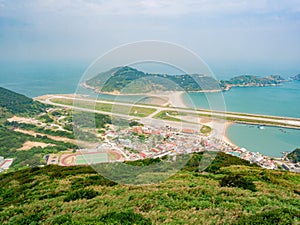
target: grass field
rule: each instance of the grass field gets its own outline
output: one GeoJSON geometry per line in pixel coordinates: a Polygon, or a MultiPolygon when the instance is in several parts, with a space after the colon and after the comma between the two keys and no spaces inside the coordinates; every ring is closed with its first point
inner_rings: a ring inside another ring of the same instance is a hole
{"type": "Polygon", "coordinates": [[[154,116],[153,117],[153,118],[172,121],[178,122],[181,122],[182,120],[178,118],[172,116],[172,115],[176,115],[175,112],[176,111],[162,111],[160,112],[154,116]]]}
{"type": "Polygon", "coordinates": [[[106,153],[102,153],[96,152],[98,153],[93,153],[78,155],[76,156],[76,160],[75,164],[77,165],[94,164],[99,163],[108,162],[108,154],[106,153]]]}

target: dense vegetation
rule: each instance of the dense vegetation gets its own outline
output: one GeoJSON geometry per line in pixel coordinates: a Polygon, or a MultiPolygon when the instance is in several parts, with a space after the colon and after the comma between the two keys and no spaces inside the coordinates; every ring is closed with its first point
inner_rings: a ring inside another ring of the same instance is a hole
{"type": "Polygon", "coordinates": [[[263,77],[248,75],[237,76],[227,81],[222,80],[218,81],[211,77],[201,74],[188,74],[178,75],[156,74],[149,74],[127,66],[124,67],[117,67],[105,72],[99,74],[93,78],[86,81],[86,84],[98,91],[105,92],[111,92],[118,91],[122,93],[147,93],[153,91],[183,90],[186,91],[215,90],[227,90],[231,87],[236,86],[256,86],[277,85],[286,80],[278,75],[274,75],[263,77]]]}
{"type": "Polygon", "coordinates": [[[1,116],[1,111],[6,110],[7,113],[21,115],[27,115],[31,116],[42,112],[47,108],[47,106],[41,103],[32,100],[32,99],[25,96],[6,89],[1,87],[0,88],[0,114],[1,116]]]}
{"type": "MultiPolygon", "coordinates": [[[[7,224],[285,224],[300,224],[300,204],[299,200],[300,188],[300,174],[278,171],[266,170],[232,156],[221,153],[205,172],[198,172],[198,165],[202,155],[196,153],[182,170],[164,182],[150,185],[136,186],[117,184],[96,173],[92,168],[80,166],[70,167],[48,166],[41,168],[33,168],[0,175],[0,224],[7,224]]],[[[146,165],[160,161],[156,159],[141,161],[135,163],[146,165]]]]}

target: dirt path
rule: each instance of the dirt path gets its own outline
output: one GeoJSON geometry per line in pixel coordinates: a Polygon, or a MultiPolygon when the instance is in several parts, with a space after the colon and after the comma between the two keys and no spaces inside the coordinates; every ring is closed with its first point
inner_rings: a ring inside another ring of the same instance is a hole
{"type": "Polygon", "coordinates": [[[26,141],[21,148],[17,149],[18,150],[29,150],[34,147],[39,147],[44,148],[50,146],[56,146],[53,144],[45,143],[41,142],[27,141],[26,141]]]}
{"type": "Polygon", "coordinates": [[[50,139],[57,141],[70,143],[81,146],[82,147],[89,148],[93,148],[97,146],[98,144],[99,143],[94,143],[86,142],[74,139],[66,138],[67,137],[54,136],[46,134],[35,132],[30,130],[26,130],[18,128],[17,127],[14,131],[30,135],[36,137],[37,135],[44,136],[45,136],[50,139]]]}

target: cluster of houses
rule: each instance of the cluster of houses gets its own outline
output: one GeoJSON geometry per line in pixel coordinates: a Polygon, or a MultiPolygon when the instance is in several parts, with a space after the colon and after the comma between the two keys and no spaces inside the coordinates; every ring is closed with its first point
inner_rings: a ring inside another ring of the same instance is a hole
{"type": "Polygon", "coordinates": [[[201,144],[200,133],[190,129],[184,129],[180,130],[175,128],[167,127],[163,127],[156,129],[149,127],[139,126],[130,127],[130,128],[115,130],[107,130],[104,135],[106,144],[110,143],[111,147],[118,148],[115,150],[121,151],[127,160],[134,160],[148,158],[154,158],[161,157],[165,155],[170,155],[183,154],[195,152],[204,151],[204,149],[201,144]]]}
{"type": "Polygon", "coordinates": [[[240,148],[227,143],[222,140],[212,136],[206,136],[195,130],[191,129],[179,129],[167,126],[156,129],[154,128],[143,126],[136,126],[124,129],[107,130],[105,134],[105,142],[116,150],[120,151],[126,160],[135,160],[147,158],[154,158],[161,157],[168,154],[170,156],[180,154],[186,154],[194,152],[213,151],[219,151],[239,157],[252,163],[256,163],[264,168],[271,169],[278,169],[279,166],[284,169],[297,172],[300,172],[298,165],[293,165],[281,159],[275,159],[268,156],[265,156],[257,152],[253,152],[249,151],[244,148],[240,148]]]}

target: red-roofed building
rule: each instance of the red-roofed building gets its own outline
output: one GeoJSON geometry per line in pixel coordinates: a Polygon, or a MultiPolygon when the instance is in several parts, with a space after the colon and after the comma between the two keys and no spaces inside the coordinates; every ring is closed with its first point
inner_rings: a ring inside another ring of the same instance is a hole
{"type": "Polygon", "coordinates": [[[140,157],[141,156],[144,158],[148,157],[147,156],[147,154],[145,152],[141,151],[140,153],[140,157]]]}
{"type": "Polygon", "coordinates": [[[185,128],[181,130],[183,131],[181,132],[185,133],[192,134],[196,132],[192,129],[185,128]]]}

